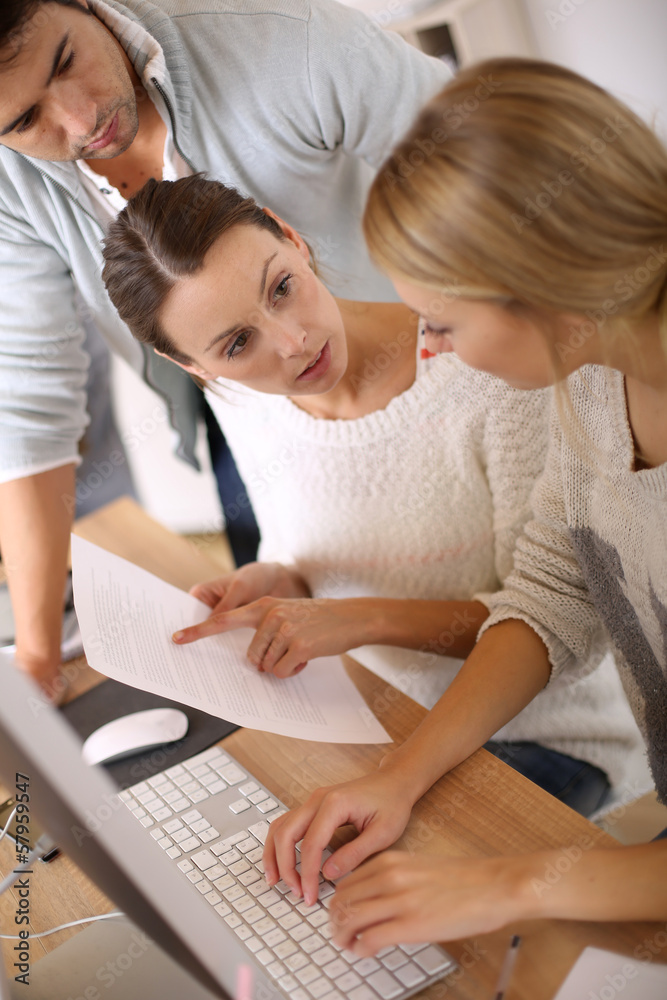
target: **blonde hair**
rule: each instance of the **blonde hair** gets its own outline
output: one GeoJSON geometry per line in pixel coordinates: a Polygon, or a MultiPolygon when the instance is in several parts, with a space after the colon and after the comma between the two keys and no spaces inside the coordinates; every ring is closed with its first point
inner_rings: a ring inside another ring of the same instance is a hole
{"type": "Polygon", "coordinates": [[[653,132],[628,107],[591,82],[560,66],[532,60],[495,58],[466,69],[424,108],[412,129],[381,168],[371,188],[363,223],[369,250],[379,266],[404,281],[441,292],[476,298],[501,298],[539,311],[583,314],[604,336],[628,335],[634,324],[656,310],[663,347],[667,353],[667,162],[667,151],[653,132]]]}

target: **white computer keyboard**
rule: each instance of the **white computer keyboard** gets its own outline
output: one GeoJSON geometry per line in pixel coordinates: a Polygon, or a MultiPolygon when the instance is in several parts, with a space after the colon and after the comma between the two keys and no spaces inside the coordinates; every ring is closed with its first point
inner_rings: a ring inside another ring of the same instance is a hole
{"type": "Polygon", "coordinates": [[[282,880],[272,888],[265,882],[262,852],[270,821],[287,810],[262,784],[228,754],[215,747],[121,792],[120,796],[135,817],[193,885],[193,891],[199,891],[290,1000],[403,1000],[454,970],[457,964],[441,947],[430,943],[406,944],[384,949],[376,957],[362,959],[334,944],[328,909],[335,886],[320,875],[319,900],[310,907],[294,896],[282,880]]]}

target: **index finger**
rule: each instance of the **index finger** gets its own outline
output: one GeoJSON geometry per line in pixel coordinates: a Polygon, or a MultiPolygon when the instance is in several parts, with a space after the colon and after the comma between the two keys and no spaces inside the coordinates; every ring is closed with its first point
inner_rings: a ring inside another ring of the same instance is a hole
{"type": "Polygon", "coordinates": [[[256,628],[265,613],[258,607],[252,604],[231,611],[214,614],[202,622],[173,633],[172,640],[178,644],[186,644],[197,640],[206,637],[243,627],[251,627],[256,628]]]}

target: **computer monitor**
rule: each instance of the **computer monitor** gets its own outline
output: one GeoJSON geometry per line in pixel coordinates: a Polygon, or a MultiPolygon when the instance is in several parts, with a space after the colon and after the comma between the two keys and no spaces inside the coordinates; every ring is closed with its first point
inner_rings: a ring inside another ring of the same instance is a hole
{"type": "MultiPolygon", "coordinates": [[[[0,778],[8,791],[13,792],[19,775],[25,776],[30,811],[56,842],[117,906],[168,955],[215,996],[228,1000],[235,996],[238,969],[248,961],[241,943],[208,904],[184,879],[162,852],[154,850],[154,844],[125,808],[110,778],[100,768],[84,765],[81,755],[81,741],[58,711],[48,704],[35,684],[17,669],[9,657],[0,657],[0,778]]],[[[251,995],[256,1000],[270,1000],[279,996],[269,978],[256,970],[251,995]]]]}

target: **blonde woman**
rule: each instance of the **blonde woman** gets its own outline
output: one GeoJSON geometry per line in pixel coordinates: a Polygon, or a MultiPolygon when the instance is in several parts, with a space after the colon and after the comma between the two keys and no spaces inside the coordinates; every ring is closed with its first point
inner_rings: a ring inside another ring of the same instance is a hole
{"type": "MultiPolygon", "coordinates": [[[[265,851],[266,880],[283,879],[310,902],[315,898],[321,853],[337,826],[352,822],[361,833],[323,864],[326,877],[340,877],[400,836],[415,801],[444,773],[456,766],[543,690],[582,669],[601,632],[611,636],[621,677],[643,735],[660,799],[667,798],[667,152],[652,132],[626,107],[593,84],[560,67],[529,61],[497,59],[463,72],[428,107],[377,176],[365,213],[365,232],[372,252],[406,302],[427,320],[426,345],[433,351],[454,351],[465,362],[526,389],[558,382],[559,413],[553,414],[547,466],[533,499],[534,515],[517,546],[513,571],[494,597],[478,643],[452,684],[417,731],[372,776],[314,793],[305,805],[273,823],[265,851]],[[474,95],[480,75],[495,85],[485,101],[474,95]],[[294,844],[303,838],[300,876],[294,868],[294,844]],[[462,106],[472,110],[453,127],[455,110],[462,106]]],[[[396,942],[456,938],[492,930],[522,918],[551,917],[602,920],[667,918],[667,839],[642,846],[589,851],[547,892],[537,892],[546,866],[559,862],[560,850],[499,859],[437,861],[388,852],[343,880],[331,906],[339,943],[363,957],[396,942]]]]}

